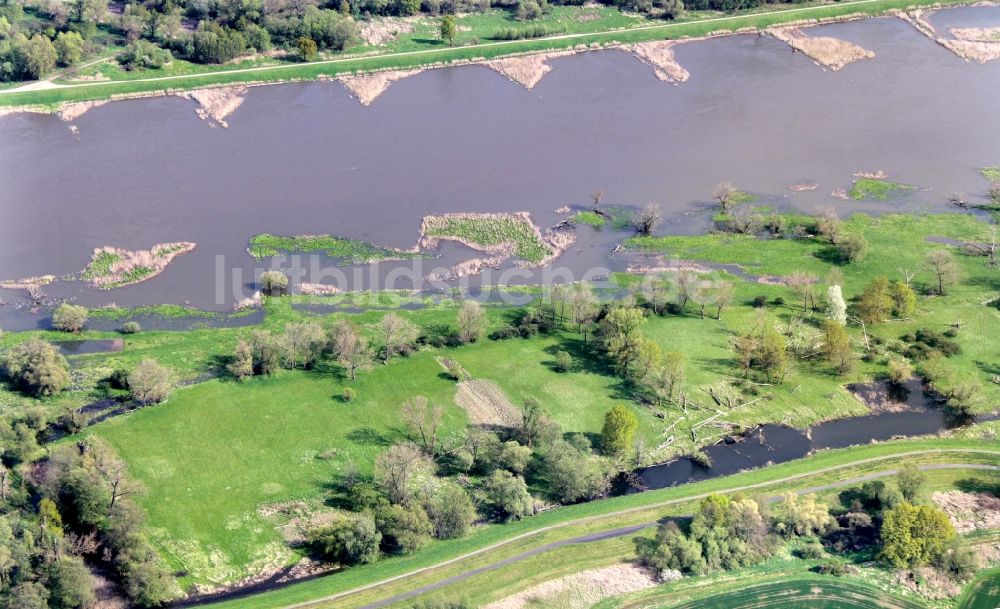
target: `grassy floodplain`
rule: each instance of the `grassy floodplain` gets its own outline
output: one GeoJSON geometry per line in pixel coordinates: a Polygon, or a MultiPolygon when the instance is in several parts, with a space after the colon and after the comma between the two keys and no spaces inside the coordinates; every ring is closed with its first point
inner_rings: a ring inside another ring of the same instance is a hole
{"type": "Polygon", "coordinates": [[[566,49],[581,45],[604,45],[703,36],[711,33],[749,28],[764,28],[786,22],[807,19],[831,19],[858,14],[876,16],[890,10],[931,5],[962,5],[966,0],[858,0],[828,5],[823,2],[789,5],[776,9],[769,7],[732,15],[694,13],[674,22],[646,24],[611,30],[602,20],[587,22],[593,30],[525,40],[483,42],[472,44],[472,35],[458,37],[458,46],[446,47],[437,43],[430,48],[390,52],[380,55],[348,56],[305,63],[225,68],[212,67],[203,72],[143,77],[135,80],[73,83],[68,86],[20,91],[0,91],[0,107],[33,107],[41,109],[54,109],[62,103],[105,99],[134,95],[162,94],[174,91],[222,85],[256,84],[327,78],[339,75],[389,69],[406,69],[494,58],[514,54],[566,49]]]}
{"type": "MultiPolygon", "coordinates": [[[[663,441],[664,429],[681,415],[677,408],[664,409],[663,418],[635,401],[635,396],[589,347],[593,342],[568,327],[527,339],[483,340],[461,347],[428,347],[359,373],[358,382],[349,383],[340,368],[325,360],[313,370],[286,371],[240,383],[221,378],[177,390],[169,402],[112,419],[85,431],[105,438],[129,462],[130,474],[150,490],[138,500],[150,515],[148,535],[186,584],[229,582],[296,559],[265,512],[268,506],[296,501],[322,503],[349,463],[361,473],[370,472],[375,455],[403,436],[397,422],[402,401],[421,394],[444,406],[444,436],[456,434],[468,421],[454,400],[456,384],[445,376],[436,358],[447,353],[475,378],[493,381],[515,404],[536,396],[566,431],[597,436],[608,408],[621,404],[637,414],[640,434],[651,448],[663,441]],[[575,364],[565,373],[552,366],[559,350],[569,351],[575,364]],[[348,385],[358,392],[350,403],[340,398],[348,385]]],[[[955,338],[962,350],[947,360],[964,376],[984,379],[985,411],[998,402],[994,345],[1000,342],[997,308],[987,305],[997,294],[996,277],[984,258],[963,254],[957,248],[928,241],[929,236],[975,241],[985,239],[990,226],[968,214],[858,216],[845,221],[844,230],[868,237],[872,250],[866,260],[844,266],[817,237],[762,239],[730,235],[635,238],[626,242],[629,248],[687,259],[740,264],[748,273],[783,277],[802,269],[824,278],[834,267],[843,270],[845,296],[855,298],[876,275],[896,276],[900,267],[920,270],[924,256],[933,249],[951,249],[964,273],[964,279],[945,296],[921,296],[913,320],[881,323],[866,330],[889,345],[922,327],[940,329],[962,321],[955,338]]],[[[974,435],[966,440],[927,440],[876,445],[824,453],[800,461],[683,487],[560,508],[511,524],[482,527],[464,539],[435,543],[416,554],[393,558],[227,605],[237,607],[276,607],[334,593],[436,563],[541,528],[570,523],[506,545],[476,559],[500,558],[538,544],[628,522],[647,523],[662,515],[665,501],[678,511],[700,493],[759,484],[789,488],[789,475],[804,487],[840,477],[893,467],[892,455],[913,450],[946,451],[907,459],[968,462],[978,457],[949,449],[989,448],[996,445],[974,435]],[[841,471],[817,471],[854,464],[841,471]]],[[[780,326],[802,317],[801,305],[787,285],[730,279],[736,283],[735,301],[717,320],[691,312],[649,317],[641,330],[665,349],[683,349],[688,359],[688,383],[694,392],[737,374],[731,346],[733,338],[756,323],[755,297],[766,296],[769,313],[780,326]]],[[[109,395],[101,380],[118,368],[130,369],[143,358],[152,357],[189,380],[211,372],[224,376],[223,363],[250,328],[209,328],[180,332],[144,332],[126,337],[123,352],[73,357],[75,389],[34,403],[57,411],[109,395]]],[[[867,411],[845,388],[845,383],[884,377],[887,361],[881,356],[864,362],[846,379],[821,363],[797,365],[783,384],[767,388],[763,399],[726,415],[739,426],[780,420],[799,427],[828,419],[867,411]]],[[[290,322],[316,321],[324,325],[345,316],[366,327],[377,323],[387,311],[318,314],[295,309],[302,296],[269,299],[262,328],[280,331],[290,322]]],[[[429,303],[424,309],[398,312],[430,334],[451,333],[455,323],[455,306],[429,303]]],[[[688,430],[708,414],[697,412],[677,426],[677,441],[648,457],[657,460],[695,449],[688,430]]],[[[485,307],[490,329],[500,327],[518,317],[520,308],[485,307]]],[[[3,347],[37,336],[53,340],[66,335],[49,332],[5,333],[3,347]]],[[[0,401],[8,411],[25,407],[23,398],[3,388],[0,401]]],[[[411,302],[405,296],[389,294],[377,297],[382,306],[395,307],[411,302]]],[[[346,304],[357,296],[340,295],[307,301],[346,304]]],[[[932,280],[921,270],[912,283],[921,292],[932,280]]],[[[431,580],[459,568],[454,566],[420,576],[431,580]]],[[[113,333],[84,332],[83,338],[105,338],[113,333]]],[[[856,342],[862,340],[860,328],[851,327],[856,342]]],[[[995,464],[996,454],[980,457],[995,464]]]]}

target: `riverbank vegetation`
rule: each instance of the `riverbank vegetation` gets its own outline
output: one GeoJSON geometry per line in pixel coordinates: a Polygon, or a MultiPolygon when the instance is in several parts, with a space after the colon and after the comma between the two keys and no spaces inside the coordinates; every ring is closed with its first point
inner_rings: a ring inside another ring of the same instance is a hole
{"type": "MultiPolygon", "coordinates": [[[[316,38],[317,48],[335,50],[342,44],[344,31],[365,38],[367,19],[348,2],[345,16],[338,8],[280,9],[273,15],[239,8],[195,13],[181,19],[182,27],[171,39],[161,29],[173,19],[151,10],[137,35],[152,39],[144,43],[175,47],[176,54],[198,60],[211,60],[273,45],[281,48],[258,53],[232,65],[203,65],[187,62],[158,60],[150,64],[163,66],[149,71],[108,69],[108,62],[81,69],[80,80],[61,80],[51,87],[0,94],[0,106],[52,107],[65,102],[112,98],[116,96],[219,85],[311,79],[375,70],[416,68],[457,61],[484,60],[519,53],[567,49],[579,45],[603,45],[700,36],[713,32],[752,28],[763,29],[780,23],[810,18],[826,19],[855,14],[880,14],[888,10],[923,4],[923,0],[882,0],[876,3],[809,4],[763,4],[756,7],[719,5],[689,6],[686,12],[677,12],[678,5],[622,8],[647,12],[650,16],[631,16],[611,7],[551,6],[543,9],[534,23],[566,29],[566,34],[510,41],[484,42],[494,33],[530,20],[531,9],[519,20],[517,5],[457,16],[454,45],[444,45],[437,32],[441,28],[429,4],[424,3],[429,15],[412,23],[403,18],[395,22],[378,23],[378,16],[369,31],[388,32],[393,43],[354,46],[349,55],[322,55],[314,62],[298,63],[298,40],[316,38]],[[382,55],[366,55],[371,50],[381,51],[382,55]],[[89,82],[112,79],[123,82],[89,82]],[[306,29],[307,13],[313,18],[306,29]]],[[[109,54],[127,44],[129,35],[112,23],[96,27],[112,39],[103,53],[109,54]]],[[[17,27],[31,34],[46,18],[42,10],[17,27]]],[[[48,33],[77,26],[71,17],[62,25],[57,24],[48,33]]],[[[45,46],[49,34],[39,32],[37,46],[45,46]]],[[[438,7],[446,13],[471,7],[438,7]]],[[[125,56],[147,57],[149,53],[129,52],[125,56]]],[[[371,40],[387,40],[380,33],[371,40]]],[[[21,35],[16,44],[26,44],[21,35]]]]}

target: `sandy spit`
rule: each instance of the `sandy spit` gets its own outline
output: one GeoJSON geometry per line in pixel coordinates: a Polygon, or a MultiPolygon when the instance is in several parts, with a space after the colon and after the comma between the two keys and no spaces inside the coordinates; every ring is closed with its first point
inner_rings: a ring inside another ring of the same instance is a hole
{"type": "Polygon", "coordinates": [[[244,86],[236,86],[232,87],[221,87],[195,90],[176,94],[180,97],[194,101],[200,106],[195,111],[202,120],[210,120],[224,128],[228,127],[225,118],[232,114],[245,100],[248,88],[244,86]]]}
{"type": "Polygon", "coordinates": [[[95,101],[78,102],[66,104],[60,107],[57,116],[62,120],[66,122],[71,122],[79,118],[92,109],[107,104],[111,100],[93,100],[95,101]]]}
{"type": "Polygon", "coordinates": [[[777,39],[787,43],[794,49],[803,53],[821,65],[835,71],[851,63],[876,56],[873,52],[850,42],[833,37],[823,36],[813,37],[807,36],[797,27],[768,28],[767,33],[777,39]]]}
{"type": "Polygon", "coordinates": [[[653,67],[655,74],[659,80],[675,84],[685,82],[690,76],[689,72],[676,61],[673,48],[680,41],[672,40],[645,42],[627,45],[622,48],[633,54],[642,61],[653,67]]]}
{"type": "MultiPolygon", "coordinates": [[[[954,39],[946,38],[938,33],[928,18],[938,9],[933,7],[928,9],[917,9],[910,11],[890,11],[891,14],[909,23],[926,36],[966,60],[983,63],[1000,58],[1000,40],[996,41],[989,37],[996,36],[1000,28],[976,28],[956,29],[951,31],[954,39]]],[[[975,6],[996,6],[996,3],[977,3],[975,6]]]]}
{"type": "Polygon", "coordinates": [[[512,81],[530,90],[553,68],[547,63],[551,59],[575,54],[578,51],[568,50],[507,57],[487,61],[483,64],[498,72],[512,81]]]}
{"type": "Polygon", "coordinates": [[[51,283],[57,278],[53,275],[45,275],[43,276],[31,277],[14,280],[6,280],[0,281],[0,288],[15,290],[26,290],[40,287],[51,283]]]}
{"type": "Polygon", "coordinates": [[[581,609],[589,607],[605,598],[657,586],[651,572],[646,569],[632,564],[620,564],[589,570],[544,582],[507,598],[485,605],[482,609],[524,609],[535,604],[542,605],[554,601],[557,606],[572,609],[581,609]]]}
{"type": "Polygon", "coordinates": [[[368,106],[387,90],[392,82],[421,73],[424,68],[409,70],[389,70],[364,74],[350,75],[341,76],[337,78],[362,105],[368,106]]]}

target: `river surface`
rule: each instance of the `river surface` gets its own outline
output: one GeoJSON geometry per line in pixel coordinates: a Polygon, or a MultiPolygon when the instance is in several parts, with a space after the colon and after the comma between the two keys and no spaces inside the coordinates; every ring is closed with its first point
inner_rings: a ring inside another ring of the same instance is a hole
{"type": "MultiPolygon", "coordinates": [[[[554,210],[566,205],[589,205],[589,192],[603,187],[606,203],[640,206],[655,200],[668,212],[660,233],[698,233],[710,226],[710,191],[721,180],[762,195],[768,204],[814,211],[819,205],[835,205],[841,213],[946,210],[945,195],[957,190],[978,201],[989,187],[975,169],[1000,163],[1000,62],[982,65],[965,62],[898,19],[886,18],[814,27],[807,34],[839,36],[874,51],[877,57],[828,72],[776,39],[747,34],[675,46],[677,59],[692,75],[677,87],[658,81],[647,65],[619,50],[588,52],[551,61],[553,70],[530,92],[481,65],[435,69],[395,83],[368,108],[358,104],[338,82],[318,82],[254,87],[223,129],[197,118],[191,102],[175,97],[129,100],[95,108],[69,125],[54,116],[23,114],[0,118],[0,279],[79,273],[99,245],[144,249],[161,242],[194,241],[198,249],[175,260],[161,275],[141,284],[103,292],[76,281],[58,281],[44,289],[52,298],[72,298],[87,306],[174,303],[222,311],[252,292],[257,264],[245,250],[254,233],[330,233],[397,247],[413,246],[424,214],[463,211],[490,212],[528,210],[543,228],[564,218],[554,210]],[[881,169],[893,180],[917,185],[921,190],[889,203],[843,201],[831,196],[832,190],[850,187],[853,172],[881,169]],[[819,183],[817,191],[793,193],[786,186],[807,180],[819,183]]],[[[625,234],[583,226],[577,244],[554,263],[580,277],[588,268],[617,266],[609,251],[625,234]]],[[[932,17],[937,26],[1000,25],[1000,8],[949,9],[932,17]]],[[[447,245],[416,274],[474,256],[464,247],[447,245]]],[[[410,265],[395,263],[350,279],[346,287],[385,287],[387,269],[410,265]]],[[[0,325],[22,312],[0,305],[0,325]]],[[[24,299],[20,292],[0,290],[7,304],[24,299]]],[[[502,278],[509,283],[538,281],[538,275],[502,278]]]]}

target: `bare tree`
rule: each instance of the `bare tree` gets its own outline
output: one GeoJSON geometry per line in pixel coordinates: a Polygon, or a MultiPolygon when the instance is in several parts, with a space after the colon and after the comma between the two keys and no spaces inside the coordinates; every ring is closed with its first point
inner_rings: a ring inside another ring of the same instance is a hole
{"type": "Polygon", "coordinates": [[[730,232],[747,235],[757,234],[763,229],[764,219],[754,206],[750,205],[742,205],[731,208],[723,223],[723,227],[730,232]]]}
{"type": "Polygon", "coordinates": [[[929,252],[925,258],[925,265],[934,276],[937,287],[936,291],[940,295],[944,295],[949,287],[960,281],[962,274],[962,270],[950,251],[945,249],[939,249],[929,252]]]}
{"type": "Polygon", "coordinates": [[[593,204],[594,210],[597,210],[606,192],[601,188],[597,188],[592,192],[591,197],[593,204]]]}
{"type": "Polygon", "coordinates": [[[842,223],[833,207],[825,206],[820,208],[819,207],[816,225],[817,233],[824,238],[831,244],[836,244],[839,240],[842,233],[842,223]]]}
{"type": "Polygon", "coordinates": [[[984,244],[976,243],[965,243],[963,248],[969,255],[984,256],[988,258],[988,266],[993,267],[997,267],[997,228],[994,224],[991,228],[991,234],[990,241],[984,244]]]}
{"type": "Polygon", "coordinates": [[[659,276],[650,276],[643,282],[642,287],[643,295],[647,301],[653,308],[654,312],[661,313],[668,300],[673,284],[669,277],[665,275],[659,276]]]}
{"type": "Polygon", "coordinates": [[[459,338],[464,343],[468,343],[473,342],[481,336],[485,328],[485,315],[481,305],[477,301],[471,300],[464,300],[459,310],[457,316],[457,321],[459,332],[459,338]]]}
{"type": "Polygon", "coordinates": [[[325,337],[322,327],[315,323],[297,323],[286,325],[284,333],[281,340],[281,344],[284,349],[287,361],[293,370],[297,367],[300,354],[302,363],[306,368],[313,363],[319,355],[325,341],[325,337]]]}
{"type": "Polygon", "coordinates": [[[817,279],[813,274],[801,271],[795,271],[785,279],[785,284],[803,301],[803,311],[806,312],[815,305],[815,295],[814,284],[817,279]]]}
{"type": "Polygon", "coordinates": [[[143,359],[128,376],[128,384],[132,397],[143,404],[159,403],[165,401],[169,396],[173,388],[173,376],[170,370],[152,359],[143,359]]]}
{"type": "Polygon", "coordinates": [[[637,212],[633,218],[632,223],[635,230],[641,234],[649,234],[662,222],[663,216],[662,209],[655,203],[649,202],[641,211],[637,212]]]}
{"type": "Polygon", "coordinates": [[[716,319],[721,319],[721,314],[724,308],[730,304],[734,297],[734,284],[729,281],[722,281],[717,285],[715,295],[717,311],[716,319]]]}
{"type": "Polygon", "coordinates": [[[589,323],[594,318],[596,311],[596,298],[590,284],[586,282],[580,282],[573,285],[571,300],[572,317],[573,323],[577,324],[578,332],[583,333],[583,327],[585,323],[589,323]]]}
{"type": "Polygon", "coordinates": [[[388,362],[392,354],[402,347],[411,344],[416,340],[419,333],[417,326],[395,313],[390,312],[381,319],[378,326],[384,347],[384,363],[388,362]]]}
{"type": "Polygon", "coordinates": [[[734,185],[728,182],[724,182],[716,185],[713,189],[711,197],[718,202],[723,212],[727,213],[735,202],[738,191],[734,185]]]}
{"type": "Polygon", "coordinates": [[[677,294],[677,300],[682,314],[686,308],[688,301],[691,299],[696,279],[696,275],[690,271],[679,271],[676,276],[677,294]]]}
{"type": "Polygon", "coordinates": [[[375,467],[375,477],[387,494],[391,502],[398,504],[409,502],[410,497],[409,484],[422,458],[421,450],[413,443],[395,444],[376,458],[375,467]]]}
{"type": "Polygon", "coordinates": [[[438,435],[443,416],[443,407],[439,404],[431,404],[426,397],[416,396],[403,403],[401,410],[401,417],[411,436],[418,440],[427,454],[432,455],[436,454],[438,435]]]}
{"type": "Polygon", "coordinates": [[[713,302],[715,289],[711,281],[699,281],[695,286],[690,299],[698,305],[700,318],[704,319],[706,307],[713,302]]]}
{"type": "Polygon", "coordinates": [[[351,380],[356,380],[356,370],[370,363],[372,355],[369,342],[356,325],[345,319],[340,319],[332,328],[332,339],[333,349],[339,363],[348,370],[351,380]]]}
{"type": "Polygon", "coordinates": [[[109,487],[110,497],[108,508],[108,516],[112,514],[116,504],[120,499],[142,493],[145,489],[142,485],[128,479],[128,470],[126,462],[113,453],[109,448],[101,444],[95,444],[95,467],[109,487]]]}

